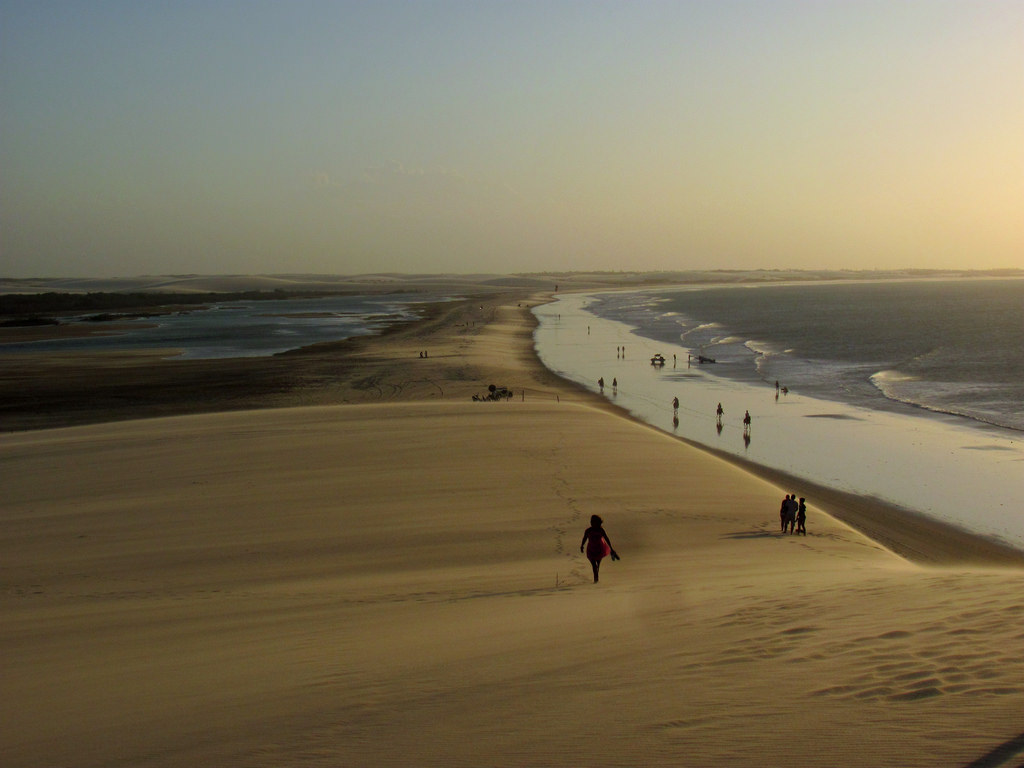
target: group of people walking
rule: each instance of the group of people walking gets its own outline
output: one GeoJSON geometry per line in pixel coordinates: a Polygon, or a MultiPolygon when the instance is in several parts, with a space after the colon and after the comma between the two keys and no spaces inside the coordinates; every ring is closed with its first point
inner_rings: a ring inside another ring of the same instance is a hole
{"type": "Polygon", "coordinates": [[[781,505],[780,512],[781,529],[782,533],[799,534],[806,536],[806,530],[805,526],[806,514],[805,498],[801,497],[798,501],[795,494],[787,494],[781,505]]]}

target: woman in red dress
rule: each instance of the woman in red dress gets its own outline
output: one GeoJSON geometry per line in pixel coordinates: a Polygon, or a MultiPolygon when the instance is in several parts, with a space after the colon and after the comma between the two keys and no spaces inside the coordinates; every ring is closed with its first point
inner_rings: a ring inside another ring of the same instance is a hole
{"type": "Polygon", "coordinates": [[[595,584],[599,579],[600,560],[609,555],[616,561],[620,558],[611,546],[607,535],[602,526],[603,521],[599,515],[592,515],[590,527],[584,533],[580,549],[582,553],[586,547],[586,555],[592,566],[595,584]]]}

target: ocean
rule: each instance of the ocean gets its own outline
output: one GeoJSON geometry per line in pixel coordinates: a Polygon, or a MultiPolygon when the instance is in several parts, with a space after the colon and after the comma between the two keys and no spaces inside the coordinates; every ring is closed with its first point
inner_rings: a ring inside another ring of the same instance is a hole
{"type": "Polygon", "coordinates": [[[714,374],[752,382],[773,383],[810,396],[900,412],[908,405],[1024,432],[1024,280],[939,281],[728,287],[642,294],[605,294],[588,307],[597,315],[635,325],[637,334],[682,345],[717,360],[714,374]]]}
{"type": "Polygon", "coordinates": [[[542,361],[555,372],[599,392],[598,379],[605,380],[604,395],[637,417],[668,432],[819,483],[877,498],[1024,548],[1024,280],[924,280],[910,281],[760,284],[613,292],[565,296],[534,311],[540,323],[534,340],[542,361]],[[655,352],[666,358],[663,368],[649,364],[655,352]],[[714,414],[720,402],[726,413],[720,425],[714,414]],[[751,413],[751,429],[743,430],[742,416],[751,413]],[[696,363],[698,355],[716,362],[696,363]]]}
{"type": "MultiPolygon", "coordinates": [[[[136,319],[116,320],[116,325],[129,328],[107,335],[0,345],[0,353],[72,351],[113,351],[147,349],[167,349],[168,355],[181,359],[223,358],[268,356],[318,343],[377,333],[390,324],[415,319],[417,304],[446,300],[445,295],[407,294],[338,296],[216,303],[207,309],[192,309],[178,313],[136,319]]],[[[102,333],[106,324],[98,323],[93,326],[102,333]]]]}

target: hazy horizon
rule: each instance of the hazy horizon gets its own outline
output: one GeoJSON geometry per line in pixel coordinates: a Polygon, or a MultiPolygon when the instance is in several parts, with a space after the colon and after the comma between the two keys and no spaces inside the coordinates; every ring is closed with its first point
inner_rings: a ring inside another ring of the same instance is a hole
{"type": "Polygon", "coordinates": [[[1024,3],[1009,0],[858,2],[465,2],[189,1],[170,4],[0,0],[0,275],[282,274],[439,273],[739,269],[1024,269],[1024,3]]]}

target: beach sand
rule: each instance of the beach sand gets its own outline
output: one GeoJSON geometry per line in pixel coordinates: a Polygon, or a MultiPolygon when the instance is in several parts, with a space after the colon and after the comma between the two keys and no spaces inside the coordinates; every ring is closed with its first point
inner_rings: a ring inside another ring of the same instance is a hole
{"type": "MultiPolygon", "coordinates": [[[[525,295],[497,295],[455,305],[380,339],[287,355],[309,380],[231,400],[216,393],[217,370],[198,380],[194,408],[183,398],[159,406],[180,415],[142,419],[155,411],[85,397],[69,422],[94,424],[0,434],[5,497],[0,528],[2,696],[0,747],[4,766],[640,766],[1016,766],[1024,762],[1024,570],[983,541],[950,529],[923,531],[869,499],[830,500],[871,520],[874,540],[830,515],[812,496],[806,537],[779,535],[778,502],[789,487],[625,417],[600,398],[562,381],[540,367],[531,351],[532,320],[525,295]],[[604,563],[596,585],[578,546],[591,514],[599,514],[622,561],[604,563]],[[491,383],[514,389],[511,401],[472,402],[491,383]],[[971,552],[971,562],[949,562],[949,549],[971,552]]],[[[101,363],[110,370],[149,371],[156,363],[130,356],[101,363]]]]}

